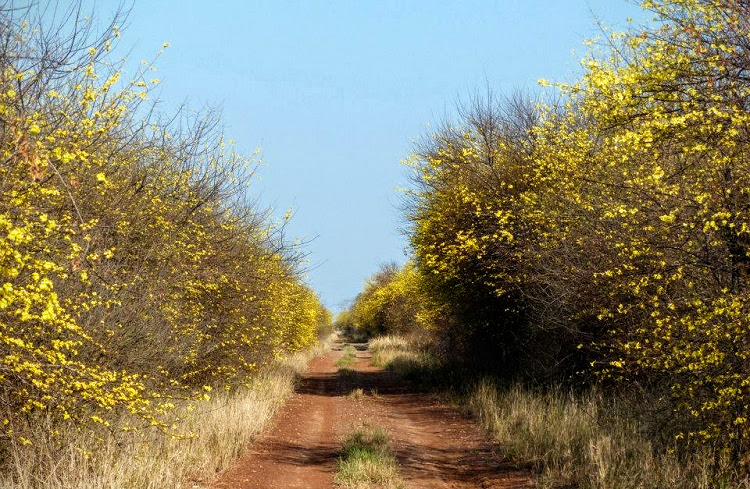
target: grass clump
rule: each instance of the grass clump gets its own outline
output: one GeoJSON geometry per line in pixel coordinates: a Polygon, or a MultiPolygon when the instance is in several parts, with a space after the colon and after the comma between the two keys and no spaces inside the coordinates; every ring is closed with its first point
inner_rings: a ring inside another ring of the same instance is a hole
{"type": "Polygon", "coordinates": [[[348,397],[356,401],[361,401],[366,395],[363,389],[361,388],[356,388],[349,393],[348,397]]]}
{"type": "Polygon", "coordinates": [[[394,335],[389,335],[375,338],[369,342],[369,349],[372,354],[371,362],[373,366],[385,368],[395,373],[409,381],[417,387],[429,389],[441,389],[448,385],[460,383],[465,373],[465,369],[457,365],[450,365],[440,362],[430,350],[429,345],[417,339],[394,335]]]}
{"type": "Polygon", "coordinates": [[[355,363],[356,357],[356,352],[355,348],[348,344],[343,351],[343,356],[338,359],[335,363],[335,366],[342,368],[347,368],[351,366],[355,363]]]}
{"type": "Polygon", "coordinates": [[[616,400],[606,399],[599,393],[573,394],[557,390],[542,392],[532,390],[522,386],[500,387],[488,380],[481,380],[471,390],[466,402],[470,410],[501,446],[508,457],[522,463],[528,463],[538,475],[537,486],[541,488],[566,487],[628,489],[677,489],[750,488],[750,482],[725,463],[718,462],[709,452],[682,453],[679,458],[669,447],[654,445],[649,439],[646,428],[616,400]]]}
{"type": "Polygon", "coordinates": [[[395,357],[399,357],[409,355],[412,351],[407,340],[403,337],[392,335],[388,335],[375,338],[370,341],[368,347],[372,355],[371,361],[372,365],[379,367],[386,367],[395,357]]]}
{"type": "Polygon", "coordinates": [[[390,437],[384,429],[365,423],[350,433],[343,445],[335,479],[336,484],[344,488],[361,489],[374,488],[401,489],[405,487],[398,474],[398,466],[390,447],[390,437]]]}

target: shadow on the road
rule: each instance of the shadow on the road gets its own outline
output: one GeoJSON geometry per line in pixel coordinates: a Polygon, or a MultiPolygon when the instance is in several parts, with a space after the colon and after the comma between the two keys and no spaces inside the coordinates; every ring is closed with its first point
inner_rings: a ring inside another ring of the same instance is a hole
{"type": "MultiPolygon", "coordinates": [[[[449,448],[427,447],[422,444],[401,443],[397,446],[395,456],[402,471],[411,469],[422,474],[427,478],[434,477],[448,483],[469,483],[491,478],[499,473],[505,473],[509,484],[502,486],[507,489],[518,487],[528,487],[526,474],[508,462],[502,462],[502,457],[498,457],[489,447],[469,452],[449,448]],[[489,459],[497,462],[488,464],[489,459]]],[[[285,465],[319,467],[332,467],[331,462],[340,458],[340,449],[339,445],[323,444],[315,446],[303,445],[292,442],[273,441],[266,444],[266,449],[273,452],[276,461],[285,465]]],[[[442,412],[435,415],[442,416],[442,412]]]]}
{"type": "MultiPolygon", "coordinates": [[[[410,471],[421,474],[424,479],[435,478],[451,485],[458,483],[463,487],[465,483],[478,487],[485,487],[483,481],[495,481],[498,474],[504,473],[502,489],[529,488],[528,473],[506,460],[493,449],[487,446],[478,450],[466,451],[453,448],[441,448],[422,444],[416,445],[405,443],[397,447],[396,454],[397,461],[402,471],[410,471]]],[[[495,484],[487,487],[497,487],[495,484]]]]}
{"type": "MultiPolygon", "coordinates": [[[[364,395],[376,395],[379,402],[389,406],[388,410],[399,413],[399,417],[423,419],[422,434],[440,437],[460,437],[469,416],[446,403],[437,401],[438,396],[424,393],[401,379],[393,372],[378,370],[359,371],[340,368],[339,372],[310,375],[304,378],[297,391],[302,394],[321,396],[346,396],[356,389],[362,389],[364,395]]],[[[405,440],[401,436],[401,441],[393,448],[400,469],[406,473],[417,474],[426,480],[441,480],[446,483],[459,485],[476,484],[486,480],[493,484],[499,474],[503,474],[503,489],[528,487],[528,472],[515,466],[495,451],[500,448],[489,443],[469,452],[455,445],[437,446],[405,440]]],[[[339,457],[338,446],[318,446],[312,449],[289,444],[278,447],[275,453],[283,454],[283,462],[299,465],[315,465],[339,457]]]]}
{"type": "Polygon", "coordinates": [[[336,445],[331,445],[323,444],[312,447],[308,445],[303,445],[291,442],[273,441],[266,444],[268,451],[274,452],[274,460],[279,463],[300,466],[314,466],[325,467],[330,461],[338,458],[340,447],[336,445]]]}
{"type": "Polygon", "coordinates": [[[309,375],[304,377],[295,391],[302,394],[334,397],[346,395],[355,389],[361,388],[365,391],[375,391],[383,395],[396,395],[405,394],[410,392],[409,386],[399,382],[395,374],[387,371],[369,371],[365,372],[342,368],[338,372],[309,375]]]}
{"type": "Polygon", "coordinates": [[[348,346],[352,346],[355,350],[360,351],[367,351],[369,345],[367,342],[359,343],[350,342],[344,343],[337,343],[332,344],[334,345],[330,348],[334,351],[342,351],[348,346]]]}
{"type": "MultiPolygon", "coordinates": [[[[500,487],[508,489],[529,487],[529,469],[516,467],[501,454],[502,448],[492,443],[481,443],[467,450],[467,444],[441,443],[434,441],[466,438],[466,428],[469,415],[440,400],[440,395],[427,393],[415,384],[408,382],[394,372],[370,367],[369,355],[358,353],[367,350],[367,344],[353,344],[358,351],[357,360],[351,368],[340,368],[337,372],[309,373],[303,377],[296,390],[298,394],[314,396],[339,397],[347,396],[360,389],[359,396],[370,396],[384,412],[398,413],[394,419],[406,419],[417,420],[420,436],[399,436],[393,447],[398,464],[403,474],[411,477],[415,483],[439,480],[452,486],[467,487],[500,487]]],[[[272,449],[282,463],[300,466],[329,466],[340,456],[340,446],[323,444],[311,447],[289,442],[276,442],[272,449]]],[[[347,344],[337,344],[335,350],[342,351],[347,344]]]]}

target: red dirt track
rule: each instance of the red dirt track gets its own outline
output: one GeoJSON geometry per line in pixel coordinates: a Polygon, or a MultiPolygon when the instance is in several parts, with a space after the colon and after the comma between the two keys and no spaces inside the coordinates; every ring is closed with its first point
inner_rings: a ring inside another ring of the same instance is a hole
{"type": "Polygon", "coordinates": [[[358,348],[354,374],[341,375],[334,363],[342,354],[343,344],[337,343],[332,351],[312,361],[296,392],[276,416],[273,426],[211,487],[215,489],[332,488],[339,448],[344,437],[364,420],[383,427],[390,433],[401,476],[407,488],[490,488],[509,489],[533,487],[528,473],[502,460],[496,449],[468,418],[436,395],[416,392],[394,374],[372,366],[365,345],[353,345],[358,348]],[[356,400],[350,393],[360,387],[366,395],[356,400]]]}

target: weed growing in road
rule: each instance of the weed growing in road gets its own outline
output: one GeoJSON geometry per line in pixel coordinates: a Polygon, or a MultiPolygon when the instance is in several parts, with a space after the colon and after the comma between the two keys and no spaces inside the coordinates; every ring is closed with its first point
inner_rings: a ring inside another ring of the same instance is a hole
{"type": "Polygon", "coordinates": [[[368,423],[364,424],[350,433],[343,445],[336,475],[335,480],[338,485],[347,488],[365,489],[370,488],[401,489],[405,487],[399,477],[397,464],[390,447],[390,435],[382,428],[373,426],[368,423]]]}
{"type": "Polygon", "coordinates": [[[349,393],[349,397],[354,400],[357,401],[361,401],[366,395],[363,389],[361,388],[356,388],[349,393]]]}
{"type": "Polygon", "coordinates": [[[353,365],[356,359],[356,352],[355,348],[350,345],[346,345],[343,356],[336,361],[335,366],[341,368],[345,368],[349,367],[353,365]]]}

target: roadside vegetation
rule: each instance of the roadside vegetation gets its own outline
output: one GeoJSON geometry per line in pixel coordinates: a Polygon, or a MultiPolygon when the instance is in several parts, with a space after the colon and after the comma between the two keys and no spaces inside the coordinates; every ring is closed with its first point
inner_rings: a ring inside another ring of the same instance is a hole
{"type": "Polygon", "coordinates": [[[350,367],[355,363],[356,359],[356,351],[354,347],[348,344],[343,351],[343,355],[335,362],[335,366],[341,368],[346,368],[350,367]]]}
{"type": "Polygon", "coordinates": [[[374,351],[375,360],[457,388],[488,429],[520,463],[529,463],[549,486],[557,478],[578,487],[747,487],[750,470],[750,365],[748,361],[750,334],[750,170],[748,44],[750,8],[745,2],[717,2],[706,0],[657,0],[641,2],[655,20],[622,33],[605,32],[582,62],[583,75],[573,83],[540,82],[547,87],[547,97],[485,95],[460,106],[458,117],[424,137],[407,163],[413,177],[403,205],[414,256],[404,267],[386,266],[368,282],[349,310],[337,319],[339,327],[377,335],[396,334],[406,338],[374,351]]]}
{"type": "Polygon", "coordinates": [[[231,465],[266,426],[276,411],[291,395],[299,377],[306,369],[308,361],[329,348],[323,343],[319,348],[291,355],[260,369],[247,384],[231,392],[218,391],[209,400],[191,404],[183,403],[175,407],[183,414],[178,426],[186,436],[171,437],[154,430],[133,431],[128,437],[107,435],[89,429],[79,430],[74,427],[62,427],[53,420],[40,420],[36,427],[34,444],[11,452],[12,458],[0,480],[0,488],[19,489],[38,487],[59,489],[80,488],[141,488],[204,487],[231,465]],[[51,459],[57,462],[52,470],[40,472],[40,465],[51,459]]]}
{"type": "Polygon", "coordinates": [[[374,366],[385,367],[391,364],[395,358],[410,357],[413,352],[414,346],[404,337],[396,335],[377,336],[369,341],[368,349],[372,353],[371,362],[374,366]]]}
{"type": "Polygon", "coordinates": [[[335,479],[336,484],[347,489],[367,489],[371,488],[396,489],[401,489],[405,487],[399,477],[398,472],[398,466],[390,447],[390,437],[384,429],[365,422],[349,434],[343,444],[338,465],[338,469],[335,479]]]}
{"type": "Polygon", "coordinates": [[[714,454],[706,449],[680,454],[671,444],[669,449],[654,440],[647,421],[637,416],[630,401],[620,396],[594,389],[583,392],[557,385],[539,386],[500,380],[495,376],[481,375],[465,366],[442,362],[420,347],[402,345],[409,341],[390,336],[384,346],[377,338],[371,341],[386,361],[383,366],[420,386],[442,390],[474,417],[501,449],[502,456],[532,470],[535,474],[534,482],[539,489],[566,487],[628,489],[673,488],[677,489],[750,488],[750,483],[737,467],[725,466],[717,470],[714,454]]]}
{"type": "Polygon", "coordinates": [[[270,211],[257,208],[248,192],[258,161],[256,156],[240,155],[218,130],[221,121],[212,113],[159,114],[150,93],[159,83],[152,64],[144,63],[136,73],[127,73],[112,54],[121,36],[122,15],[100,32],[77,1],[51,10],[32,2],[30,6],[0,6],[0,345],[0,484],[4,487],[176,487],[183,478],[206,481],[229,462],[288,393],[302,357],[296,356],[291,368],[282,359],[314,348],[330,329],[330,315],[302,279],[302,251],[284,240],[284,220],[272,220],[270,211]]]}

